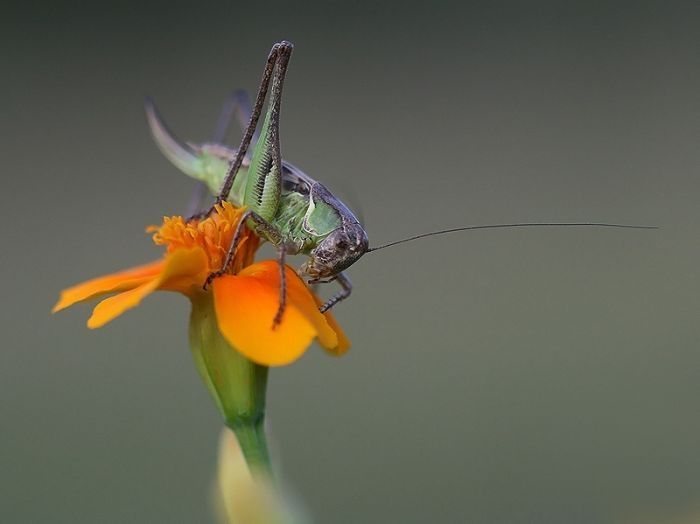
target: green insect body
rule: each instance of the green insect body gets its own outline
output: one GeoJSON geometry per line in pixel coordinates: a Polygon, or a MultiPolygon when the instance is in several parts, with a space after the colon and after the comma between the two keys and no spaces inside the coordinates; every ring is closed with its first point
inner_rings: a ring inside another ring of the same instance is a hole
{"type": "MultiPolygon", "coordinates": [[[[285,231],[285,235],[292,244],[299,246],[298,254],[307,254],[332,232],[340,227],[342,222],[337,210],[322,201],[313,202],[303,185],[300,189],[302,171],[290,163],[283,161],[283,177],[288,182],[283,185],[275,212],[268,220],[278,230],[285,231]]],[[[171,146],[172,142],[163,139],[163,130],[167,129],[153,107],[149,105],[147,109],[149,120],[157,144],[166,157],[185,174],[205,184],[212,195],[216,195],[223,184],[227,170],[236,154],[236,150],[219,144],[185,145],[179,143],[176,149],[171,146]]],[[[227,200],[238,208],[256,200],[246,196],[246,191],[253,186],[249,159],[245,159],[237,175],[227,200]]]]}
{"type": "MultiPolygon", "coordinates": [[[[281,158],[279,139],[279,118],[282,89],[292,45],[286,41],[274,45],[269,55],[261,84],[253,108],[247,108],[242,100],[237,100],[231,105],[239,110],[241,122],[245,122],[244,135],[238,150],[219,144],[223,139],[199,145],[181,142],[169,131],[150,100],[146,103],[147,118],[158,147],[175,166],[188,175],[204,183],[219,200],[227,200],[239,207],[246,206],[246,225],[278,248],[281,280],[280,307],[273,323],[278,323],[284,310],[285,296],[284,258],[286,254],[304,254],[310,257],[299,270],[300,275],[308,277],[310,282],[338,282],[343,289],[324,304],[320,311],[325,311],[351,294],[351,284],[343,272],[366,253],[425,237],[453,232],[483,229],[535,227],[593,227],[649,229],[653,227],[606,223],[584,222],[577,223],[555,222],[498,224],[458,227],[417,235],[370,249],[367,235],[356,216],[324,186],[281,158]],[[248,156],[248,147],[252,144],[269,88],[270,95],[265,116],[251,156],[248,156]]],[[[225,271],[234,254],[238,235],[234,235],[234,239],[223,268],[209,277],[207,283],[225,271]]]]}
{"type": "MultiPolygon", "coordinates": [[[[343,289],[320,308],[325,311],[350,294],[351,286],[343,271],[370,249],[367,236],[356,216],[324,186],[281,158],[279,140],[279,115],[283,82],[292,46],[286,42],[273,45],[254,107],[243,112],[250,114],[241,145],[237,150],[218,143],[196,145],[181,142],[169,131],[150,100],[146,104],[146,113],[152,133],[159,148],[174,165],[186,174],[204,183],[211,192],[239,207],[245,206],[248,217],[245,224],[260,236],[277,247],[282,268],[286,254],[305,254],[310,259],[300,268],[299,273],[309,278],[309,282],[324,282],[337,281],[343,289]],[[247,155],[270,84],[270,95],[265,116],[251,156],[247,155]]],[[[207,282],[224,272],[235,251],[235,245],[231,246],[227,262],[220,272],[211,275],[207,282]]],[[[283,280],[277,323],[284,309],[284,284],[283,280]]]]}

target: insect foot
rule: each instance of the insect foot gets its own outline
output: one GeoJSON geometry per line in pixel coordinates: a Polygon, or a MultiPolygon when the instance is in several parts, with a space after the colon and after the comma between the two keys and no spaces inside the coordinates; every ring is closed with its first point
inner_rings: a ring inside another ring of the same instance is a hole
{"type": "Polygon", "coordinates": [[[190,216],[185,220],[188,222],[197,221],[208,218],[216,209],[220,205],[225,201],[222,199],[217,197],[213,205],[207,209],[196,213],[190,216]]]}
{"type": "Polygon", "coordinates": [[[213,281],[217,278],[221,276],[226,272],[223,269],[218,271],[210,273],[205,281],[203,285],[203,290],[207,290],[213,281]]]}
{"type": "Polygon", "coordinates": [[[277,329],[281,322],[286,308],[286,304],[280,304],[276,313],[273,319],[272,326],[271,328],[273,331],[277,329]]]}

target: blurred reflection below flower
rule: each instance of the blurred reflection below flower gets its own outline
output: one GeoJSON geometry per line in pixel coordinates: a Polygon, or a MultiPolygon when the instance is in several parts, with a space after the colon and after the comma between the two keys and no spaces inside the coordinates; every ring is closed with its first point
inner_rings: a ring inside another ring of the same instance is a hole
{"type": "Polygon", "coordinates": [[[225,427],[220,435],[217,480],[214,490],[214,502],[221,522],[227,524],[303,524],[311,521],[299,507],[290,500],[277,485],[273,486],[267,479],[255,479],[251,475],[237,440],[230,430],[225,427]]]}

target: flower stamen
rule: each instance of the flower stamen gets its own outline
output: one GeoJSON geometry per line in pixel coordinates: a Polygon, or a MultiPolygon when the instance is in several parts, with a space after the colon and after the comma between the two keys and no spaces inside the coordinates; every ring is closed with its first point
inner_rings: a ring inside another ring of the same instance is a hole
{"type": "Polygon", "coordinates": [[[213,213],[207,218],[187,221],[181,216],[165,217],[161,226],[151,226],[146,230],[153,234],[153,241],[158,245],[165,245],[167,254],[179,249],[190,249],[199,246],[207,256],[208,268],[211,273],[230,274],[237,274],[242,268],[251,264],[260,242],[259,238],[244,225],[238,228],[245,211],[243,208],[237,208],[228,202],[223,202],[216,205],[213,213]],[[234,241],[234,235],[240,230],[237,248],[232,262],[228,267],[224,267],[229,249],[234,241]]]}

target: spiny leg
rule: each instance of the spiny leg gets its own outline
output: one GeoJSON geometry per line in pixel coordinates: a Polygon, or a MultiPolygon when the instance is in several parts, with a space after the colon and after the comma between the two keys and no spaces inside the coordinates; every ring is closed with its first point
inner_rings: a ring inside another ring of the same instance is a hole
{"type": "Polygon", "coordinates": [[[221,268],[217,271],[210,273],[207,278],[203,286],[205,290],[210,286],[213,280],[225,274],[233,260],[241,239],[242,233],[248,213],[245,213],[238,224],[234,233],[232,240],[221,268]]]}
{"type": "Polygon", "coordinates": [[[252,211],[246,211],[239,222],[234,233],[232,240],[221,268],[217,271],[210,273],[203,286],[204,289],[207,289],[213,280],[221,276],[227,272],[231,265],[235,256],[242,235],[243,229],[246,225],[247,220],[250,219],[254,221],[258,230],[266,234],[269,239],[274,243],[278,243],[281,238],[280,232],[256,213],[252,211]]]}
{"type": "Polygon", "coordinates": [[[256,213],[252,211],[247,211],[243,215],[237,226],[222,266],[219,270],[210,274],[207,278],[203,286],[205,290],[210,286],[213,280],[225,274],[232,264],[234,257],[242,236],[242,233],[248,219],[250,219],[255,223],[257,231],[262,232],[273,244],[277,245],[279,266],[280,270],[280,292],[278,309],[273,319],[273,329],[280,323],[286,307],[286,282],[285,261],[287,249],[286,245],[282,241],[282,236],[279,230],[266,221],[256,213]]]}
{"type": "MultiPolygon", "coordinates": [[[[276,80],[283,79],[286,72],[286,67],[293,48],[291,43],[283,41],[273,45],[268,57],[260,85],[250,118],[249,122],[234,159],[227,171],[224,182],[213,206],[206,211],[192,218],[201,218],[209,215],[214,210],[215,205],[227,199],[233,184],[236,175],[241,166],[251,142],[264,104],[273,74],[276,70],[276,80]]],[[[276,101],[277,106],[280,101],[276,101]]]]}
{"type": "MultiPolygon", "coordinates": [[[[332,308],[337,303],[349,297],[352,291],[352,285],[349,279],[344,272],[341,272],[333,279],[339,283],[342,289],[334,295],[319,308],[320,312],[324,313],[332,308]]],[[[321,282],[331,282],[329,281],[318,281],[321,282]]]]}
{"type": "Polygon", "coordinates": [[[279,300],[278,309],[273,320],[272,328],[275,329],[282,319],[286,306],[286,277],[285,262],[287,249],[286,244],[282,243],[277,246],[278,252],[278,259],[280,274],[280,279],[279,300]]]}
{"type": "MultiPolygon", "coordinates": [[[[249,122],[234,160],[229,167],[225,179],[218,197],[219,201],[224,200],[228,197],[235,178],[250,145],[258,123],[273,74],[276,67],[275,81],[281,85],[286,74],[286,68],[294,46],[289,42],[283,41],[273,45],[269,54],[261,82],[251,114],[249,122]]],[[[277,109],[280,104],[279,96],[274,102],[277,109]]]]}

